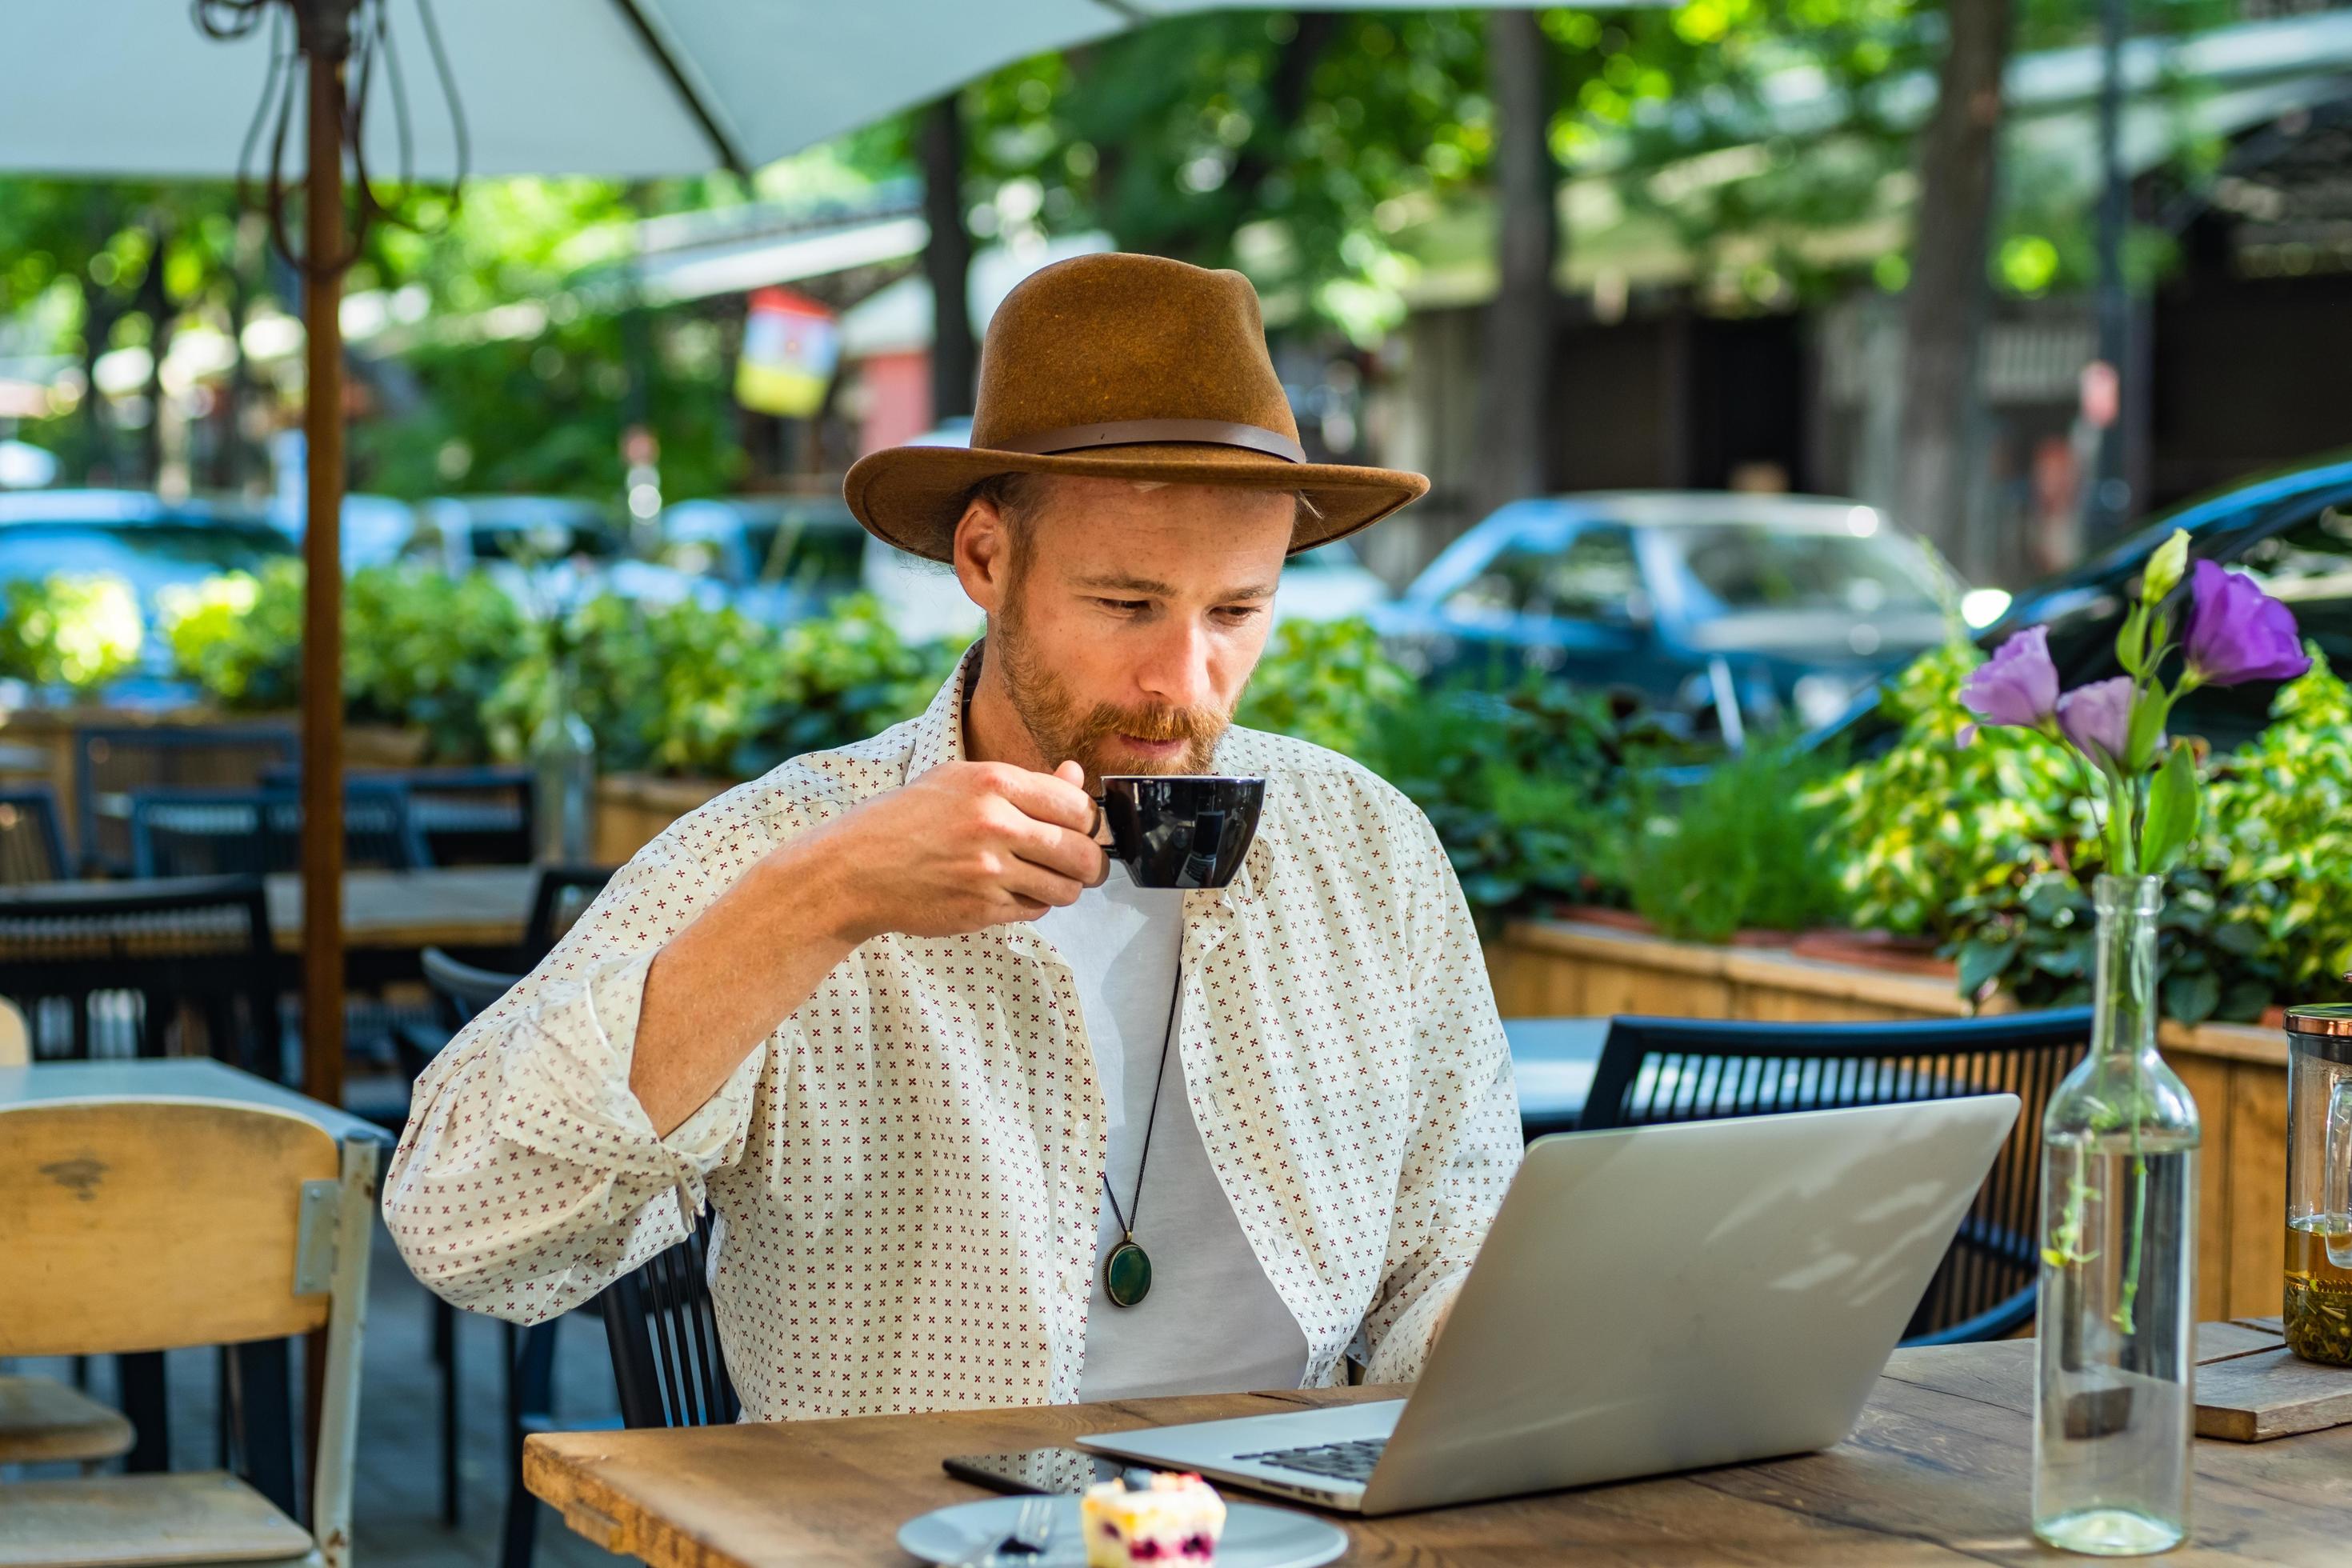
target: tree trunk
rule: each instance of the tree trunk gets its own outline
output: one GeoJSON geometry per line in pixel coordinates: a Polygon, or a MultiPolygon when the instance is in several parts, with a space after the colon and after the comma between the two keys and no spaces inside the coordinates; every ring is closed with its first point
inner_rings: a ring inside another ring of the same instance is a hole
{"type": "Polygon", "coordinates": [[[929,236],[924,255],[924,270],[934,301],[934,327],[930,365],[933,422],[973,412],[978,352],[971,324],[968,285],[971,249],[962,201],[963,141],[958,100],[952,92],[925,110],[918,134],[925,188],[924,205],[929,236]]]}
{"type": "Polygon", "coordinates": [[[2002,77],[2011,34],[2011,0],[1949,0],[1949,47],[1941,67],[1937,107],[1922,138],[1910,277],[1906,297],[1898,512],[1901,522],[1936,545],[1964,574],[1981,575],[1991,565],[1990,542],[1973,538],[1969,524],[1969,433],[1977,409],[1978,343],[1986,317],[1988,250],[2002,103],[2002,77]]]}
{"type": "Polygon", "coordinates": [[[1532,12],[1514,10],[1488,14],[1488,67],[1496,124],[1496,247],[1497,291],[1486,318],[1476,467],[1471,499],[1479,513],[1546,489],[1554,312],[1553,279],[1560,244],[1557,220],[1557,174],[1547,134],[1551,112],[1546,41],[1532,12]]]}
{"type": "Polygon", "coordinates": [[[165,277],[165,255],[169,236],[160,221],[149,226],[150,258],[138,292],[140,309],[150,320],[149,351],[151,363],[146,383],[147,417],[141,439],[142,482],[152,489],[159,484],[163,453],[163,436],[165,394],[161,368],[172,343],[176,313],[165,277]]]}

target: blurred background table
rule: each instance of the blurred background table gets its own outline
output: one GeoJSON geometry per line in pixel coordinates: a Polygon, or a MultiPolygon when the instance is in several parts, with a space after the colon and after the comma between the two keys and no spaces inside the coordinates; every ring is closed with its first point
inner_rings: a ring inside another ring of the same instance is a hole
{"type": "MultiPolygon", "coordinates": [[[[530,866],[488,866],[394,870],[365,869],[347,871],[343,879],[345,945],[354,949],[493,948],[515,946],[523,937],[536,884],[537,868],[530,866]]],[[[267,878],[270,922],[280,952],[299,952],[301,944],[302,893],[299,876],[284,874],[267,878]]]]}

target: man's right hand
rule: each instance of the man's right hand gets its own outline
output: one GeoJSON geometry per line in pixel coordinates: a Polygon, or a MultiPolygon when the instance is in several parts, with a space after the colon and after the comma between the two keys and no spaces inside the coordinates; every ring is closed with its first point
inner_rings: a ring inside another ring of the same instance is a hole
{"type": "Polygon", "coordinates": [[[932,938],[962,934],[1003,922],[1034,920],[1051,907],[1069,905],[1108,874],[1105,851],[1087,835],[1096,813],[1077,763],[1066,761],[1050,774],[1000,763],[943,763],[902,787],[875,796],[781,851],[822,855],[835,874],[826,879],[840,906],[839,933],[853,945],[886,931],[932,938]]]}

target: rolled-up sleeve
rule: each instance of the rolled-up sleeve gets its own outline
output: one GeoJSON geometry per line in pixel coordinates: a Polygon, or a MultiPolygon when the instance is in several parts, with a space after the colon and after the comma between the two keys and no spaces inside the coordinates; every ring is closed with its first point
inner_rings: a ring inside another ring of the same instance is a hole
{"type": "Polygon", "coordinates": [[[1418,1115],[1400,1178],[1380,1289],[1364,1322],[1368,1383],[1403,1383],[1418,1379],[1438,1316],[1467,1273],[1521,1159],[1523,1138],[1509,1055],[1473,921],[1456,879],[1427,819],[1412,813],[1419,849],[1411,880],[1417,892],[1413,931],[1414,1089],[1418,1115]]]}
{"type": "Polygon", "coordinates": [[[387,1170],[383,1203],[387,1226],[409,1267],[426,1286],[455,1304],[520,1322],[542,1321],[590,1299],[607,1283],[688,1235],[712,1173],[741,1158],[771,1040],[755,1048],[703,1106],[667,1136],[658,1134],[628,1083],[646,976],[660,947],[727,885],[667,838],[646,847],[622,870],[542,963],[457,1035],[415,1082],[409,1121],[387,1170]]]}

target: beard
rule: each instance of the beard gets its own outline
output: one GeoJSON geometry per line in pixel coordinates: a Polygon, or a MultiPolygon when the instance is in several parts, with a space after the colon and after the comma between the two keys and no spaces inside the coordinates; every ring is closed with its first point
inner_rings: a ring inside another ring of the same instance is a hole
{"type": "Polygon", "coordinates": [[[1000,658],[1012,705],[1049,767],[1076,759],[1085,771],[1088,790],[1097,790],[1104,774],[1196,774],[1212,773],[1214,748],[1232,720],[1229,711],[1160,705],[1134,708],[1108,703],[1082,704],[1028,643],[1015,605],[1022,595],[1017,581],[988,629],[987,652],[1000,658]],[[1125,735],[1145,741],[1185,742],[1181,754],[1156,757],[1138,754],[1119,739],[1125,735]]]}

